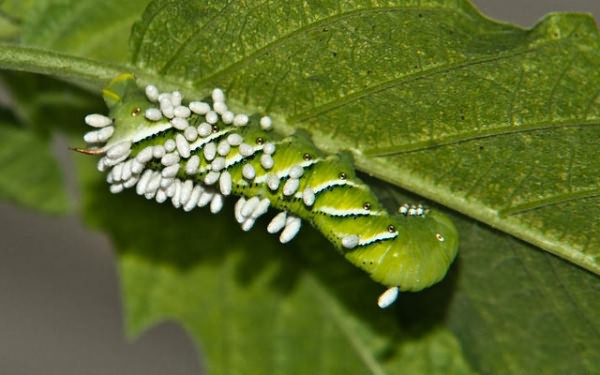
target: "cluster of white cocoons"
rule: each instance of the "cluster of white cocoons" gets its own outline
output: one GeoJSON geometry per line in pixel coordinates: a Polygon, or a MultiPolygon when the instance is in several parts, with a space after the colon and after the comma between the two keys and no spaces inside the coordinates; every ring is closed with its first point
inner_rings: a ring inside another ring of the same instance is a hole
{"type": "MultiPolygon", "coordinates": [[[[145,87],[146,98],[154,105],[144,110],[143,115],[148,121],[164,124],[162,130],[173,128],[177,130],[174,139],[168,139],[161,145],[148,146],[131,157],[132,141],[122,141],[104,146],[104,155],[98,163],[98,170],[107,173],[107,179],[112,193],[118,193],[127,188],[135,188],[137,194],[161,203],[169,200],[174,207],[189,211],[195,208],[209,206],[211,213],[218,213],[224,205],[224,199],[232,193],[232,175],[228,172],[227,157],[235,148],[243,159],[261,150],[260,165],[266,172],[274,167],[273,155],[277,149],[274,143],[267,143],[253,146],[251,142],[245,143],[242,135],[235,132],[235,128],[240,128],[249,124],[249,115],[234,113],[228,108],[223,91],[217,88],[212,91],[212,104],[200,101],[183,102],[183,95],[179,92],[162,93],[152,84],[145,87]],[[203,181],[199,182],[192,178],[199,170],[202,158],[210,165],[203,181]],[[220,121],[229,126],[216,134],[212,126],[220,121]],[[160,162],[162,169],[158,171],[145,167],[151,162],[160,162]],[[198,116],[202,120],[199,126],[191,126],[192,119],[197,120],[198,116]],[[190,179],[180,179],[182,169],[190,179]],[[179,163],[186,160],[185,168],[179,163]],[[202,152],[194,153],[200,147],[202,152]]],[[[256,197],[241,197],[235,205],[235,217],[244,231],[250,230],[258,218],[267,213],[270,203],[269,199],[256,197]]],[[[85,122],[96,129],[85,134],[84,140],[95,147],[108,143],[115,130],[112,120],[104,115],[92,114],[85,117],[85,122]]],[[[302,219],[281,211],[268,225],[268,233],[280,233],[280,242],[285,243],[293,239],[300,230],[302,219]]],[[[283,194],[289,196],[296,194],[304,168],[298,166],[290,169],[288,178],[282,188],[283,194]]],[[[242,176],[250,182],[258,175],[254,166],[246,162],[242,170],[242,176]]],[[[280,177],[271,173],[267,179],[267,186],[272,190],[279,189],[280,177]]],[[[305,204],[310,207],[314,202],[316,194],[309,188],[302,193],[305,204]]],[[[258,123],[263,130],[269,130],[273,127],[271,117],[263,116],[258,123]]]]}
{"type": "Polygon", "coordinates": [[[426,208],[423,204],[413,205],[405,204],[399,207],[398,211],[399,213],[406,216],[424,216],[426,215],[428,210],[426,208]]]}

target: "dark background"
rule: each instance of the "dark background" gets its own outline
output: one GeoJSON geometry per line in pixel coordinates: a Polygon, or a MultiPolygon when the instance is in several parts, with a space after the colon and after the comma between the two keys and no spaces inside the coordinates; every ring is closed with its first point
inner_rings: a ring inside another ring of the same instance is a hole
{"type": "MultiPolygon", "coordinates": [[[[181,328],[173,323],[166,323],[151,329],[134,342],[129,342],[125,339],[115,261],[108,238],[86,229],[77,217],[55,218],[44,217],[6,203],[0,204],[0,374],[18,375],[41,374],[200,374],[201,366],[191,340],[181,328]]],[[[528,28],[547,12],[556,11],[592,12],[600,19],[600,1],[586,0],[473,0],[483,13],[495,19],[512,22],[528,28]]],[[[73,165],[64,141],[56,140],[55,145],[56,152],[63,161],[73,196],[78,197],[74,188],[73,165]]]]}

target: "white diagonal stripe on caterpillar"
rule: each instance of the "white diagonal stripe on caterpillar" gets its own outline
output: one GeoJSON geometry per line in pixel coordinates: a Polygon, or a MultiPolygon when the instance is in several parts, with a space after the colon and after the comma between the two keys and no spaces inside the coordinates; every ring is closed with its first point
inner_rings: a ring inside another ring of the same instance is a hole
{"type": "Polygon", "coordinates": [[[156,136],[172,128],[171,124],[167,122],[157,123],[150,127],[139,129],[139,131],[134,134],[130,137],[131,142],[135,144],[140,142],[150,137],[156,136]]]}
{"type": "Polygon", "coordinates": [[[362,216],[380,216],[386,213],[384,211],[372,210],[364,209],[363,207],[351,208],[338,208],[326,206],[319,206],[314,209],[315,211],[324,213],[330,216],[339,217],[362,216]]]}
{"type": "Polygon", "coordinates": [[[355,188],[362,189],[366,189],[368,188],[351,180],[331,179],[333,180],[326,181],[320,184],[315,186],[311,186],[316,196],[322,192],[335,186],[349,186],[355,188]]]}

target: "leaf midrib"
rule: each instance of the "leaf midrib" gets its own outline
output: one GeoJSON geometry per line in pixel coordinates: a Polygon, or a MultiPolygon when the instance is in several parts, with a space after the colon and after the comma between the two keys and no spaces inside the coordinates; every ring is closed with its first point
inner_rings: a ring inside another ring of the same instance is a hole
{"type": "Polygon", "coordinates": [[[553,122],[545,120],[540,122],[533,122],[526,125],[510,126],[502,127],[501,124],[487,124],[492,128],[484,131],[469,131],[441,138],[425,141],[408,143],[404,145],[367,149],[360,151],[365,155],[374,157],[395,156],[408,153],[424,151],[424,150],[453,145],[465,142],[505,135],[532,132],[540,130],[553,129],[562,129],[578,127],[593,127],[600,126],[600,120],[579,120],[575,122],[574,120],[553,122]]]}

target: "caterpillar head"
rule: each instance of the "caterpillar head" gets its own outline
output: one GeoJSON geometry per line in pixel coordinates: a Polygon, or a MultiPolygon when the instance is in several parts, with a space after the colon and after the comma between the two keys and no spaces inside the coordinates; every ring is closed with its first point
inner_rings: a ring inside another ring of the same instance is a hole
{"type": "Polygon", "coordinates": [[[129,73],[124,73],[115,77],[102,92],[104,100],[110,112],[110,117],[114,119],[119,119],[115,126],[114,132],[106,144],[105,148],[110,148],[111,145],[126,141],[131,142],[139,141],[139,138],[144,137],[169,125],[167,119],[163,121],[150,121],[145,114],[147,109],[150,105],[147,98],[137,85],[134,76],[129,73]]]}

